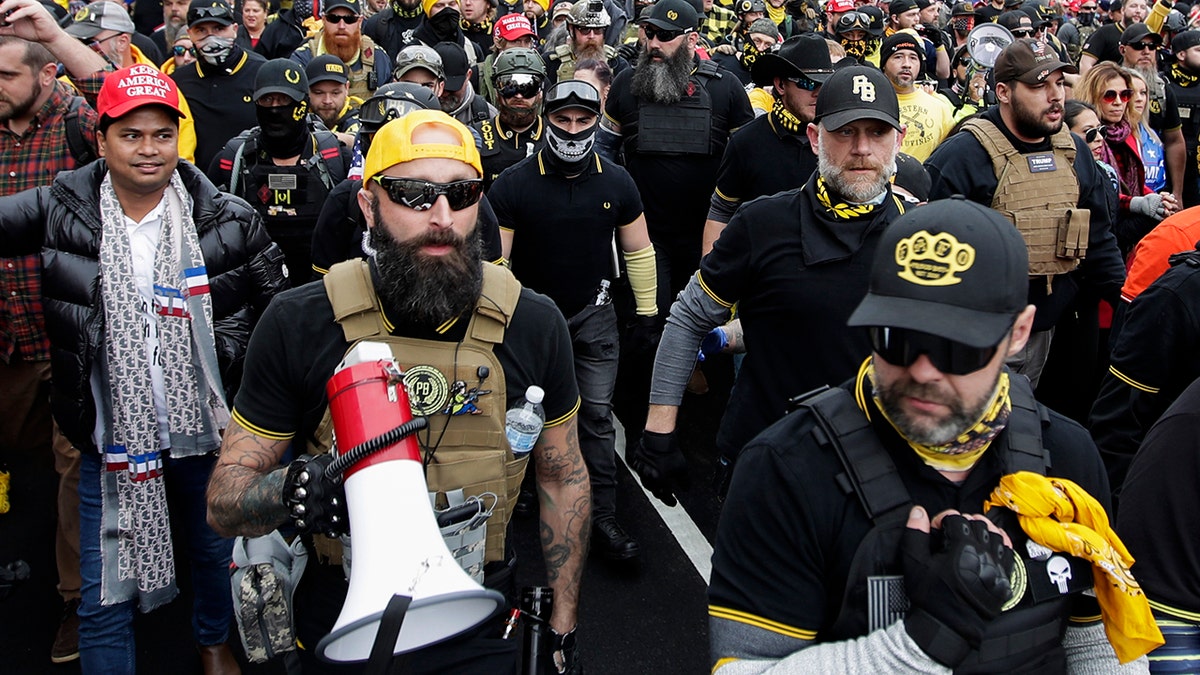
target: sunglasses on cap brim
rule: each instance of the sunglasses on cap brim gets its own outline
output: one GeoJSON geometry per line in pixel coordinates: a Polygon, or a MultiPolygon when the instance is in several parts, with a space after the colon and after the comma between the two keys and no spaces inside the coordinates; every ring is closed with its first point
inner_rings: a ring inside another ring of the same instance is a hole
{"type": "Polygon", "coordinates": [[[998,350],[999,344],[981,348],[919,331],[889,327],[868,327],[873,350],[878,356],[891,365],[899,367],[910,367],[922,355],[926,356],[938,371],[951,375],[966,375],[980,370],[992,360],[998,350]]]}
{"type": "Polygon", "coordinates": [[[421,179],[376,175],[371,179],[382,187],[393,203],[419,211],[431,210],[439,197],[445,196],[452,211],[457,211],[465,209],[479,202],[483,194],[483,179],[469,179],[445,183],[437,183],[421,179]]]}

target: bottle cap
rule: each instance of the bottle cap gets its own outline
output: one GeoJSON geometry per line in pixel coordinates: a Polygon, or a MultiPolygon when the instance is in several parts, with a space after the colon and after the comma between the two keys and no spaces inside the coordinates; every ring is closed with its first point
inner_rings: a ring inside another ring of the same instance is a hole
{"type": "Polygon", "coordinates": [[[540,386],[532,385],[527,388],[525,396],[528,401],[535,404],[540,404],[544,398],[544,391],[540,386]]]}

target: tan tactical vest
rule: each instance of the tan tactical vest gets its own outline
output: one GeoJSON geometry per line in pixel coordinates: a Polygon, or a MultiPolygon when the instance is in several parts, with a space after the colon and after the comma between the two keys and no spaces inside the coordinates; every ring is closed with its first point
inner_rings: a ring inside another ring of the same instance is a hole
{"type": "Polygon", "coordinates": [[[1076,147],[1070,132],[1064,128],[1051,137],[1052,152],[1020,154],[995,124],[977,117],[964,123],[963,127],[977,139],[990,156],[998,183],[991,206],[1012,221],[1024,238],[1028,249],[1030,277],[1046,277],[1048,289],[1053,276],[1073,271],[1086,254],[1090,223],[1090,210],[1077,208],[1080,193],[1079,182],[1074,166],[1076,147]]]}
{"type": "MultiPolygon", "coordinates": [[[[427,463],[426,478],[429,491],[438,493],[440,502],[448,490],[462,489],[467,497],[491,492],[498,502],[488,523],[485,561],[503,561],[506,529],[524,476],[529,455],[515,460],[505,436],[506,394],[504,371],[492,348],[502,342],[522,288],[508,269],[485,263],[482,290],[461,343],[405,338],[388,334],[366,261],[354,260],[334,265],[324,279],[325,288],[337,320],[351,348],[365,339],[389,344],[402,371],[414,416],[426,416],[430,426],[416,435],[427,463]],[[489,369],[487,378],[479,378],[481,365],[489,369]]],[[[321,562],[340,564],[342,556],[341,544],[336,540],[314,534],[314,547],[321,562]]],[[[308,450],[312,454],[330,451],[332,424],[328,408],[308,450]]]]}

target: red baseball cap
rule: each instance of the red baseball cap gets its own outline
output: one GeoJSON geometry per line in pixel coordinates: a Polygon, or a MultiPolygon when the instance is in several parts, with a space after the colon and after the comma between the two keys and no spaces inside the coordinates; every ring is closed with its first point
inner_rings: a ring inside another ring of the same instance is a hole
{"type": "Polygon", "coordinates": [[[523,14],[507,14],[496,22],[494,33],[494,37],[510,41],[518,39],[527,36],[537,37],[529,20],[523,14]]]}
{"type": "Polygon", "coordinates": [[[185,117],[180,107],[180,97],[175,83],[171,78],[152,66],[140,64],[108,73],[97,99],[97,113],[102,117],[119,118],[139,107],[150,105],[159,105],[167,107],[179,117],[185,117]]]}
{"type": "Polygon", "coordinates": [[[829,0],[826,6],[826,11],[830,13],[842,13],[851,11],[855,9],[854,0],[829,0]]]}

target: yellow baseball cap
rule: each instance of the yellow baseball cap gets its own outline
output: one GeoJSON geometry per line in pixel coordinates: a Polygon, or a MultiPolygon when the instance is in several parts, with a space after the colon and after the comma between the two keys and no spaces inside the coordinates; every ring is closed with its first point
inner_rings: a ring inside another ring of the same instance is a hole
{"type": "Polygon", "coordinates": [[[471,131],[464,125],[441,110],[416,110],[386,124],[376,133],[364,162],[363,184],[389,167],[400,163],[428,157],[459,160],[471,166],[482,176],[481,158],[471,131]],[[451,129],[458,137],[462,144],[429,143],[417,144],[412,141],[414,131],[419,127],[428,124],[440,125],[451,129]]]}

